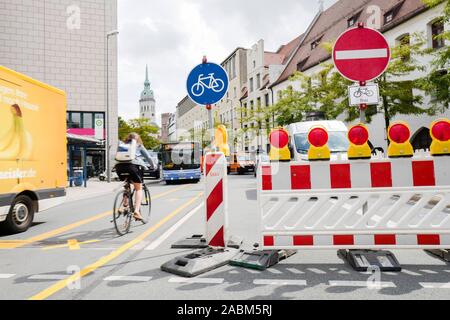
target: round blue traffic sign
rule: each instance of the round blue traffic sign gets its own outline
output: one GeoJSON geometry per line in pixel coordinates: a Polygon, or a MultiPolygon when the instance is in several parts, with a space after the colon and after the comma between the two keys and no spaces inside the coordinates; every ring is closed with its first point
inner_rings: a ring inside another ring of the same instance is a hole
{"type": "Polygon", "coordinates": [[[187,89],[189,97],[196,103],[202,105],[208,105],[217,103],[225,96],[228,90],[229,82],[227,72],[219,65],[212,63],[204,63],[206,64],[201,64],[192,70],[188,77],[187,84],[187,89]]]}

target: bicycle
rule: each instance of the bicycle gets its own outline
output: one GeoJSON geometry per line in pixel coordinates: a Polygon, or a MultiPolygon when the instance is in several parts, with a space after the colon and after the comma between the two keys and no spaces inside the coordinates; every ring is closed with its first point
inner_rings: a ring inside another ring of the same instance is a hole
{"type": "Polygon", "coordinates": [[[212,73],[205,77],[204,74],[200,75],[197,83],[192,86],[191,91],[192,94],[197,97],[202,96],[205,90],[205,88],[213,91],[217,93],[221,92],[225,87],[225,84],[223,80],[214,78],[214,73],[212,73]],[[205,82],[206,79],[209,82],[205,82]]]}
{"type": "MultiPolygon", "coordinates": [[[[130,232],[131,224],[135,212],[134,203],[133,198],[134,200],[135,190],[132,190],[131,182],[128,179],[124,184],[123,189],[116,195],[113,210],[113,220],[117,233],[122,236],[130,232]],[[129,204],[125,207],[125,200],[129,204]]],[[[142,222],[144,225],[148,223],[150,219],[151,211],[151,196],[146,184],[143,184],[143,198],[141,206],[141,214],[143,218],[142,222]]]]}
{"type": "Polygon", "coordinates": [[[367,88],[361,89],[363,88],[358,88],[358,90],[354,93],[354,97],[357,98],[363,97],[361,96],[364,95],[368,97],[372,97],[374,94],[375,93],[371,90],[367,88]]]}

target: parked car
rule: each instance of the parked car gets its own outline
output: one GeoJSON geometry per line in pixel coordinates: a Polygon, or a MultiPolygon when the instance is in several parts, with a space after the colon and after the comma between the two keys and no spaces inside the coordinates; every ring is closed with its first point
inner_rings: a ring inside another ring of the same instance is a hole
{"type": "Polygon", "coordinates": [[[255,162],[252,158],[252,156],[248,153],[244,153],[246,154],[233,154],[229,157],[227,159],[228,164],[227,173],[229,174],[233,173],[237,173],[241,175],[248,172],[255,172],[255,162]]]}
{"type": "Polygon", "coordinates": [[[151,153],[151,158],[153,161],[153,165],[150,165],[144,158],[142,159],[146,165],[148,169],[144,169],[144,178],[153,178],[157,180],[159,180],[161,176],[161,167],[158,159],[156,155],[156,159],[151,153]]]}

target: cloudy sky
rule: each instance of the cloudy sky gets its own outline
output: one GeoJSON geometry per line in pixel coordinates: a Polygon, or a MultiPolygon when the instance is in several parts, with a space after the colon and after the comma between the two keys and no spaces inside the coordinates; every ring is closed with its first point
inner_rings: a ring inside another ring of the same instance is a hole
{"type": "MultiPolygon", "coordinates": [[[[145,73],[145,64],[149,65],[149,75],[157,104],[157,118],[159,123],[161,113],[174,112],[177,104],[186,94],[185,83],[189,71],[201,61],[203,55],[207,55],[209,61],[220,63],[237,47],[250,47],[260,39],[265,39],[265,51],[276,51],[279,47],[295,38],[304,32],[318,10],[320,4],[315,0],[152,0],[119,0],[119,114],[128,119],[138,117],[139,111],[139,96],[143,88],[145,73]]],[[[336,0],[325,0],[325,9],[333,4],[336,0]]]]}

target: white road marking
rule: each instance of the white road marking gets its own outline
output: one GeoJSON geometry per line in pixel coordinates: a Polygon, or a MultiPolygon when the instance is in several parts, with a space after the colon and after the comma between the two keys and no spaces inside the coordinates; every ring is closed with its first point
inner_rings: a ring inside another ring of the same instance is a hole
{"type": "Polygon", "coordinates": [[[402,269],[402,273],[403,273],[414,276],[421,276],[421,274],[405,269],[402,269]]]}
{"type": "Polygon", "coordinates": [[[0,274],[0,279],[9,279],[15,276],[15,274],[0,274]]]}
{"type": "MultiPolygon", "coordinates": [[[[346,287],[366,287],[370,288],[370,285],[375,285],[374,283],[365,281],[347,281],[331,280],[333,281],[329,281],[329,285],[333,287],[339,286],[346,287]]],[[[381,282],[377,284],[382,288],[395,288],[396,286],[394,283],[390,282],[381,282]]]]}
{"type": "Polygon", "coordinates": [[[273,274],[282,274],[282,272],[276,269],[268,268],[267,271],[273,274]]]}
{"type": "Polygon", "coordinates": [[[388,58],[388,50],[385,48],[381,49],[377,49],[359,50],[352,50],[336,51],[336,60],[340,60],[361,59],[384,58],[388,58]]]}
{"type": "Polygon", "coordinates": [[[268,285],[283,286],[287,285],[298,286],[307,286],[307,281],[305,280],[290,280],[262,279],[257,279],[253,281],[254,285],[268,285]]]}
{"type": "Polygon", "coordinates": [[[246,271],[252,274],[260,274],[261,272],[261,271],[250,269],[245,269],[246,271]]]}
{"type": "Polygon", "coordinates": [[[444,270],[444,272],[450,273],[450,270],[444,270]]]}
{"type": "Polygon", "coordinates": [[[148,241],[144,241],[140,243],[130,249],[132,251],[139,251],[144,249],[151,243],[148,241]]]}
{"type": "Polygon", "coordinates": [[[134,276],[112,276],[104,279],[104,281],[108,281],[115,282],[113,281],[134,282],[148,282],[152,280],[152,277],[134,276]]]}
{"type": "Polygon", "coordinates": [[[342,270],[338,272],[338,274],[347,275],[351,274],[350,273],[344,270],[342,270]]]}
{"type": "Polygon", "coordinates": [[[419,283],[423,288],[430,289],[450,289],[450,283],[419,283]]]}
{"type": "Polygon", "coordinates": [[[292,273],[297,274],[304,274],[304,272],[294,268],[287,268],[286,270],[292,273]]]}
{"type": "Polygon", "coordinates": [[[161,236],[149,245],[145,250],[152,251],[150,250],[154,250],[157,248],[167,239],[180,227],[194,215],[204,206],[204,202],[194,209],[181,219],[175,224],[167,231],[161,236]]]}
{"type": "Polygon", "coordinates": [[[314,273],[319,274],[325,274],[327,273],[319,269],[313,268],[309,268],[306,270],[308,270],[314,273]]]}
{"type": "Polygon", "coordinates": [[[438,272],[430,270],[426,270],[428,269],[424,270],[419,270],[422,272],[429,274],[438,274],[438,272]]]}
{"type": "Polygon", "coordinates": [[[31,280],[62,280],[66,279],[69,275],[68,274],[60,275],[55,274],[53,275],[49,274],[49,275],[42,274],[44,275],[34,275],[29,277],[28,279],[31,280]]]}
{"type": "Polygon", "coordinates": [[[231,270],[230,272],[229,270],[229,274],[239,274],[239,271],[235,270],[231,270]]]}
{"type": "Polygon", "coordinates": [[[399,274],[400,273],[394,272],[384,272],[382,273],[386,275],[395,276],[399,274]]]}
{"type": "Polygon", "coordinates": [[[221,279],[217,278],[170,278],[169,281],[169,283],[177,283],[196,284],[221,284],[225,281],[224,280],[222,277],[221,279]]]}

